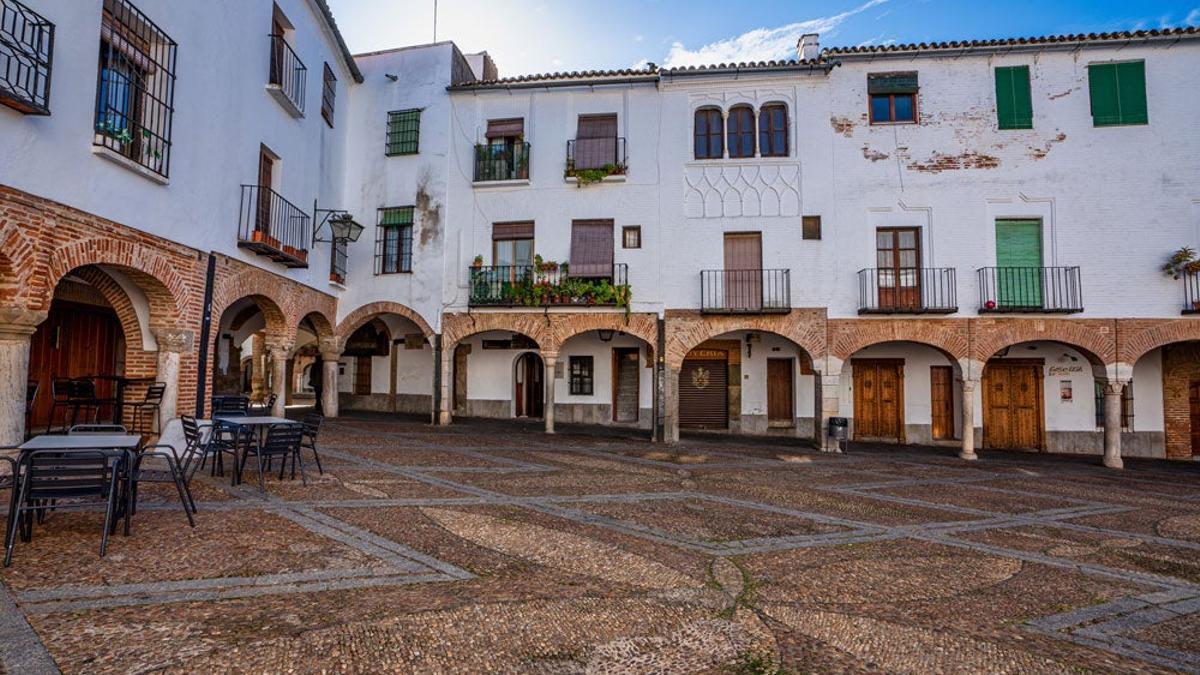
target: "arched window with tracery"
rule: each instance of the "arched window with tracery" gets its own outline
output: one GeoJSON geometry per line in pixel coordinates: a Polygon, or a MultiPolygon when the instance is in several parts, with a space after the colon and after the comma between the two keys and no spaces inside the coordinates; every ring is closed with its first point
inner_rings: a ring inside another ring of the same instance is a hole
{"type": "Polygon", "coordinates": [[[721,159],[724,154],[724,143],[723,124],[721,110],[714,108],[702,108],[695,111],[694,122],[694,159],[721,159]]]}
{"type": "Polygon", "coordinates": [[[729,152],[729,158],[746,158],[755,156],[755,123],[753,109],[747,105],[739,105],[730,109],[727,124],[727,132],[729,152]]]}
{"type": "Polygon", "coordinates": [[[773,103],[762,106],[759,115],[759,152],[762,157],[785,157],[789,155],[788,140],[788,118],[787,107],[781,103],[773,103]]]}

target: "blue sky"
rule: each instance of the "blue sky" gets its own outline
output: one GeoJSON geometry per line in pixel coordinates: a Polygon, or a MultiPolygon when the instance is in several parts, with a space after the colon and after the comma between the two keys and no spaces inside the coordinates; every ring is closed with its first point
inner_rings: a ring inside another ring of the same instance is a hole
{"type": "MultiPolygon", "coordinates": [[[[622,68],[652,62],[662,65],[682,65],[792,57],[797,36],[805,32],[820,32],[822,46],[844,46],[1111,31],[1200,24],[1200,0],[1007,0],[1003,3],[979,0],[832,0],[821,2],[798,0],[592,0],[439,0],[437,39],[454,41],[465,51],[489,50],[504,75],[565,70],[622,68]]],[[[345,37],[354,53],[432,41],[434,0],[328,0],[345,37]]]]}

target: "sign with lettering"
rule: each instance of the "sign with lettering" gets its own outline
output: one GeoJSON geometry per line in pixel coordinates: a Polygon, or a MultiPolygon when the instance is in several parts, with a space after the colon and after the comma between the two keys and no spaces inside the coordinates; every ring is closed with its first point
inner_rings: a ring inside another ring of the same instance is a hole
{"type": "Polygon", "coordinates": [[[1084,372],[1084,366],[1080,365],[1056,365],[1047,367],[1047,374],[1052,377],[1063,376],[1082,373],[1084,372]]]}

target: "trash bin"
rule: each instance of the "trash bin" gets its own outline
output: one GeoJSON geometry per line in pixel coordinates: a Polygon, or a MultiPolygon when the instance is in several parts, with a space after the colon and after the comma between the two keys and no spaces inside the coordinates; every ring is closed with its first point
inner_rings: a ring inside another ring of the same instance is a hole
{"type": "Polygon", "coordinates": [[[848,439],[848,419],[843,417],[831,417],[828,422],[828,433],[830,437],[840,442],[848,439]]]}

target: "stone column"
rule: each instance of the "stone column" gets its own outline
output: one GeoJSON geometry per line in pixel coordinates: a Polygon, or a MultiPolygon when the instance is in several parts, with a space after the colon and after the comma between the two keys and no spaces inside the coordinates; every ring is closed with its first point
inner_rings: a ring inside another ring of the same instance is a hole
{"type": "Polygon", "coordinates": [[[286,409],[287,365],[292,346],[287,344],[277,343],[269,343],[267,347],[272,370],[272,391],[276,396],[275,404],[270,413],[277,417],[284,417],[286,409]]]}
{"type": "Polygon", "coordinates": [[[959,456],[961,459],[973,461],[978,459],[975,449],[975,440],[974,435],[975,421],[974,410],[975,392],[979,384],[979,380],[963,379],[961,383],[961,412],[962,428],[961,432],[962,444],[959,456]]]}
{"type": "Polygon", "coordinates": [[[47,312],[12,307],[0,309],[0,447],[14,447],[25,441],[26,390],[29,376],[30,340],[37,327],[47,316],[47,312]]]}
{"type": "Polygon", "coordinates": [[[334,418],[338,417],[339,389],[339,364],[343,346],[342,341],[335,337],[328,337],[319,339],[322,373],[322,412],[325,417],[334,418]]]}
{"type": "Polygon", "coordinates": [[[250,395],[252,400],[257,401],[265,400],[267,393],[267,370],[270,366],[266,351],[265,338],[261,332],[252,336],[251,345],[251,388],[250,395]]]}
{"type": "Polygon", "coordinates": [[[1118,469],[1123,469],[1123,461],[1121,455],[1121,400],[1122,392],[1126,382],[1118,380],[1107,380],[1103,386],[1104,440],[1104,448],[1103,465],[1109,468],[1118,469]]]}
{"type": "Polygon", "coordinates": [[[663,368],[664,380],[664,419],[663,442],[669,444],[678,443],[680,438],[679,411],[679,391],[680,369],[668,364],[663,368]]]}
{"type": "Polygon", "coordinates": [[[555,367],[557,359],[557,353],[542,353],[542,358],[544,365],[544,411],[545,433],[550,434],[555,434],[555,367]]]}
{"type": "Polygon", "coordinates": [[[450,425],[453,417],[454,401],[454,355],[458,344],[452,344],[447,347],[444,343],[440,352],[440,362],[434,365],[441,370],[440,385],[440,399],[437,414],[436,423],[441,426],[450,425]]]}
{"type": "Polygon", "coordinates": [[[817,395],[816,399],[817,413],[814,423],[816,427],[814,431],[817,448],[824,452],[840,452],[840,445],[830,437],[828,427],[830,418],[840,416],[840,376],[844,365],[841,359],[830,356],[825,358],[825,369],[821,372],[816,373],[817,385],[817,395]]]}
{"type": "Polygon", "coordinates": [[[161,426],[159,433],[165,428],[166,423],[175,418],[178,410],[180,365],[181,355],[191,350],[193,345],[193,333],[187,330],[159,329],[154,332],[158,348],[156,380],[166,385],[162,401],[160,405],[161,426]]]}

